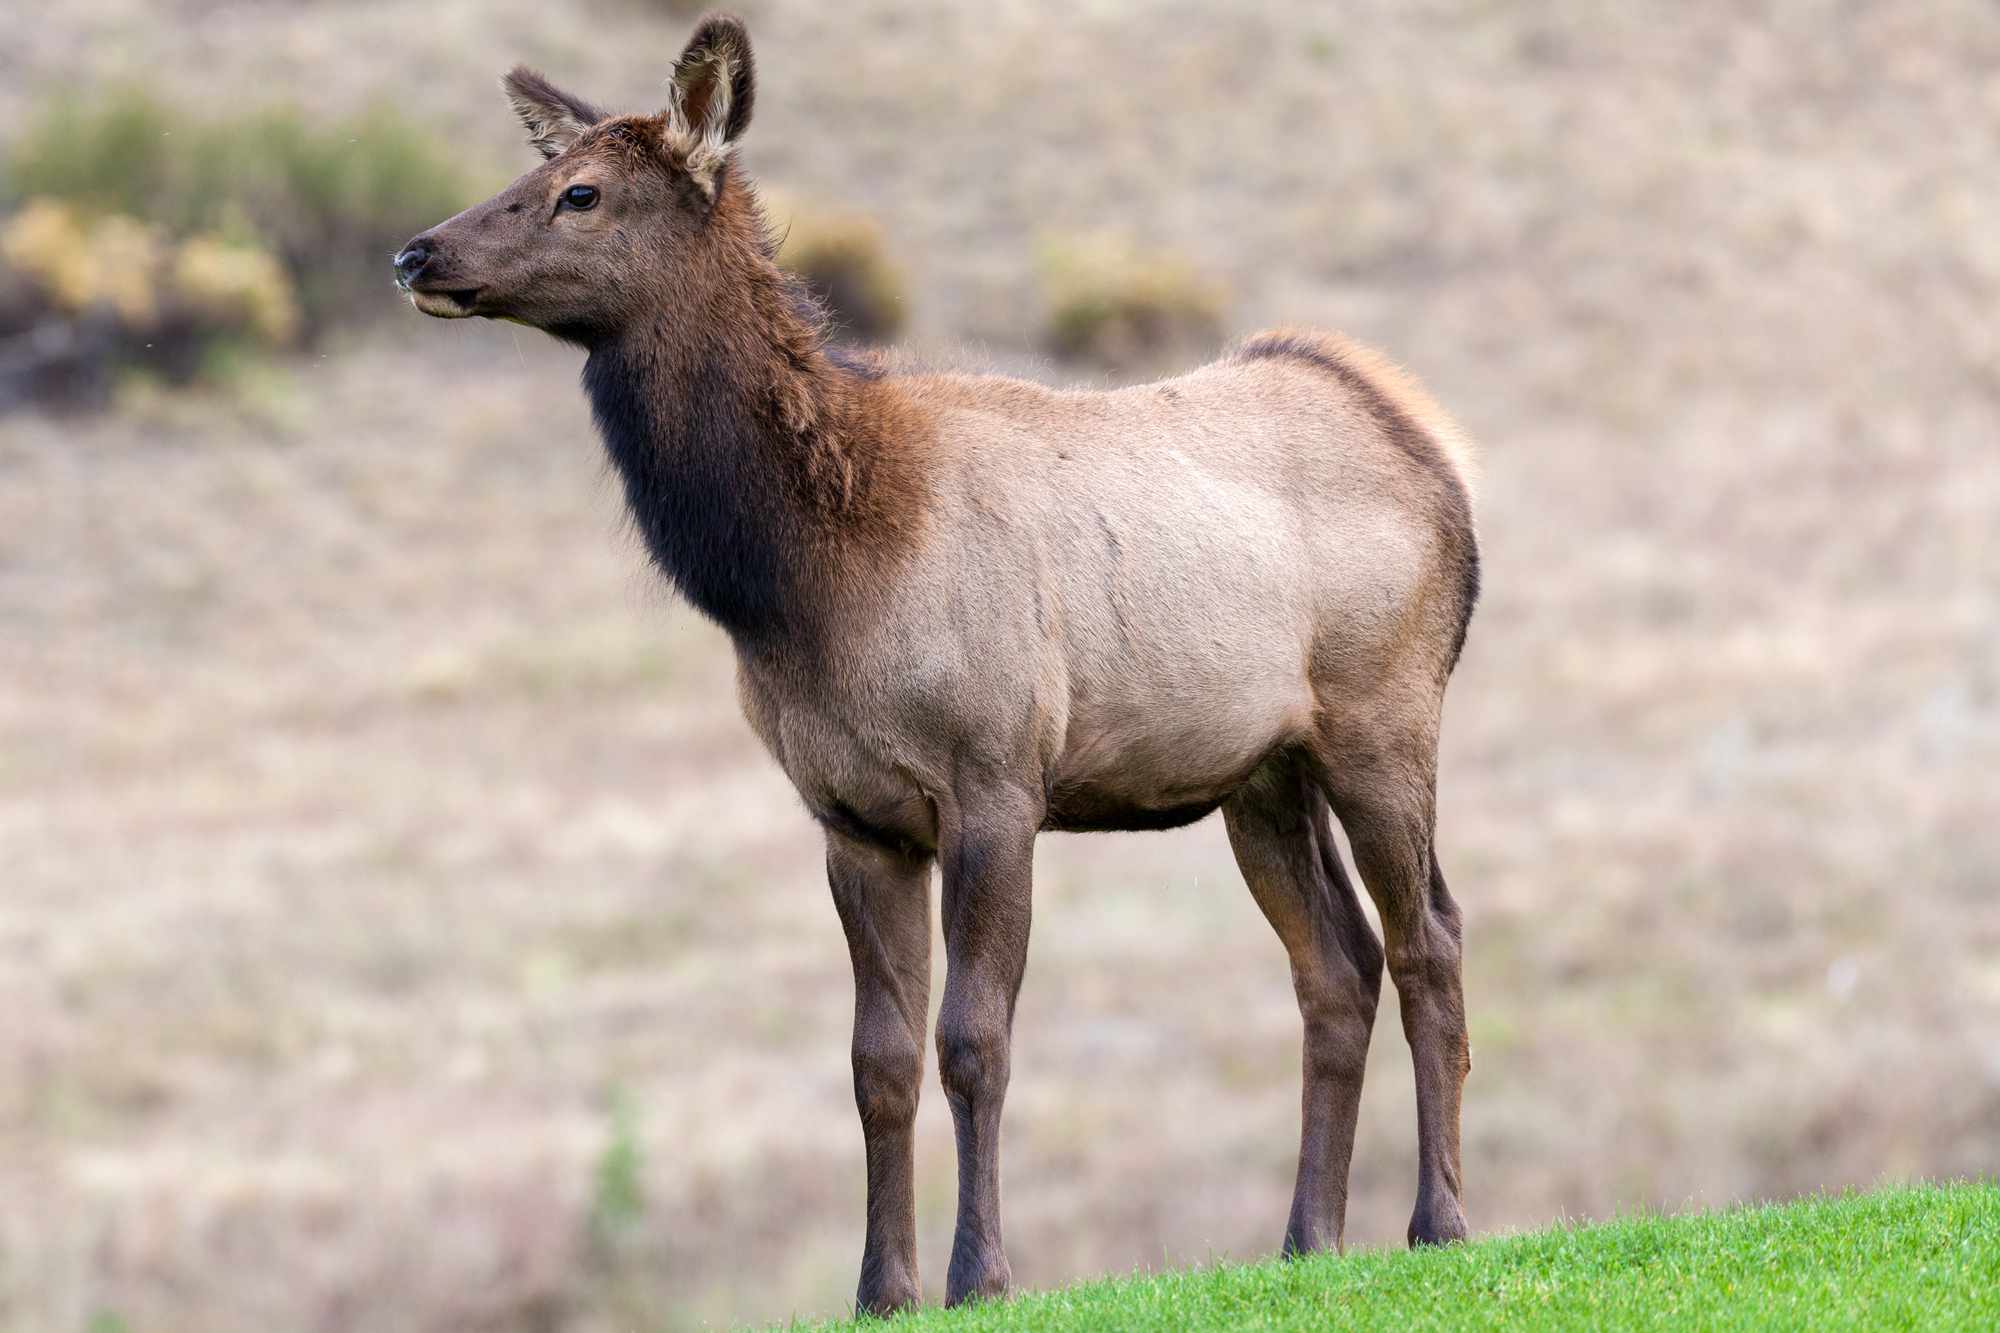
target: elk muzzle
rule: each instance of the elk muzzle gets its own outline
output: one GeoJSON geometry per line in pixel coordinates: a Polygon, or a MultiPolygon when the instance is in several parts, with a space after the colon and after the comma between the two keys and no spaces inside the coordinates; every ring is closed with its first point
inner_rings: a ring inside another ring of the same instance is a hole
{"type": "Polygon", "coordinates": [[[440,248],[427,233],[414,238],[392,260],[398,286],[409,295],[412,303],[420,312],[440,318],[464,318],[476,313],[474,305],[480,290],[478,285],[454,284],[441,259],[440,248]]]}

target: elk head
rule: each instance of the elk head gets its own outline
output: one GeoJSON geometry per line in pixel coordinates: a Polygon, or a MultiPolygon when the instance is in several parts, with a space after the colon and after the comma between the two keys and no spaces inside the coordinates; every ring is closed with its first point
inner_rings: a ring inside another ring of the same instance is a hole
{"type": "Polygon", "coordinates": [[[505,75],[503,86],[544,161],[497,195],[414,237],[394,258],[396,280],[418,310],[443,319],[480,316],[521,322],[589,347],[659,313],[688,316],[712,306],[717,287],[728,280],[732,256],[765,244],[754,206],[723,209],[732,153],[751,116],[755,74],[747,32],[737,18],[712,15],[701,23],[674,69],[667,106],[656,115],[611,116],[522,66],[505,75]]]}

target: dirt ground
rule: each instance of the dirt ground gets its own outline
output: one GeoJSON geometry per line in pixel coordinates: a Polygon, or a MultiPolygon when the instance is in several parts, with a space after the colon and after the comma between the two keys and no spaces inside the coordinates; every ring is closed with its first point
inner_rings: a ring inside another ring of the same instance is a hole
{"type": "MultiPolygon", "coordinates": [[[[1487,591],[1448,707],[1440,847],[1468,920],[1467,1205],[1478,1230],[2000,1167],[2000,173],[2000,12],[1972,1],[1634,7],[1437,3],[890,6],[753,0],[762,82],[747,164],[786,192],[877,216],[909,273],[918,351],[1016,366],[1034,358],[1036,237],[1108,225],[1188,255],[1229,287],[1236,332],[1283,320],[1339,326],[1406,359],[1483,443],[1487,591]]],[[[852,1297],[863,1179],[846,1053],[852,988],[811,822],[736,713],[726,641],[654,583],[624,522],[565,349],[522,329],[423,322],[384,288],[384,322],[225,392],[135,396],[113,414],[0,418],[0,1326],[25,1330],[604,1330],[838,1313],[852,1297]]],[[[1271,1251],[1282,1233],[1296,1147],[1299,1031],[1283,958],[1211,821],[1171,835],[1045,838],[1006,1125],[1009,1250],[1022,1283],[1271,1251]]],[[[139,78],[181,101],[295,97],[328,114],[387,97],[451,135],[495,179],[529,164],[493,78],[519,58],[618,105],[649,105],[689,24],[682,7],[632,2],[311,6],[74,0],[0,41],[0,125],[62,87],[139,78]]],[[[1399,1244],[1415,1182],[1409,1057],[1385,1004],[1356,1147],[1351,1240],[1399,1244]]],[[[948,1113],[932,1085],[919,1115],[920,1235],[926,1287],[940,1294],[954,1192],[948,1113]]]]}

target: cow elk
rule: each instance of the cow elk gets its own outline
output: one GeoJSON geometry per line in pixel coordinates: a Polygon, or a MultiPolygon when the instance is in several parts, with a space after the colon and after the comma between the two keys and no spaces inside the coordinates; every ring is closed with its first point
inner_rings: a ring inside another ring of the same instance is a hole
{"type": "Polygon", "coordinates": [[[614,116],[519,67],[503,83],[544,162],[487,201],[415,237],[394,260],[398,281],[423,313],[526,322],[587,351],[582,382],[643,541],[660,571],[734,642],[741,708],[825,832],[827,874],[855,971],[852,1071],[867,1153],[866,1232],[857,1306],[882,1313],[918,1303],[912,1144],[931,984],[929,877],[938,868],[947,974],[936,1027],[937,1065],[955,1124],[960,1182],[946,1300],[994,1296],[1010,1286],[1000,1218],[1000,1130],[1013,1016],[1029,942],[1032,851],[1040,831],[1169,829],[1219,811],[1248,888],[1286,948],[1304,1028],[1303,1127],[1286,1253],[1340,1247],[1361,1081],[1386,958],[1413,1057],[1420,1157],[1411,1243],[1462,1238],[1459,1121],[1469,1054],[1462,997],[1460,915],[1434,854],[1434,797],[1441,708],[1480,584],[1467,441],[1415,382],[1372,352],[1331,332],[1268,331],[1182,377],[1110,391],[1065,391],[1002,376],[927,372],[828,347],[823,314],[780,268],[752,186],[735,159],[755,94],[751,47],[740,21],[706,18],[675,66],[664,110],[614,116]],[[1337,817],[1380,918],[1387,949],[1371,929],[1334,840],[1337,817]]]}

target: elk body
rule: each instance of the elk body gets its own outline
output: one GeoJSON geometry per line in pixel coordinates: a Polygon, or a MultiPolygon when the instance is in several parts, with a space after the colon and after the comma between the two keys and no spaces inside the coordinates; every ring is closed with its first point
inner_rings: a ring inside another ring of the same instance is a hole
{"type": "Polygon", "coordinates": [[[1469,1060],[1460,977],[1460,917],[1432,851],[1440,708],[1477,594],[1478,566],[1463,438],[1414,383],[1364,349],[1329,333],[1285,332],[1254,336],[1224,359],[1176,379],[1110,392],[1065,392],[1006,378],[906,371],[825,350],[822,315],[777,268],[752,188],[731,160],[754,96],[751,48],[738,21],[709,18],[679,60],[663,113],[614,117],[518,68],[504,82],[545,162],[495,197],[415,238],[396,259],[399,279],[423,312],[525,321],[588,350],[583,382],[639,529],[658,568],[733,638],[743,712],[825,830],[827,872],[856,975],[853,1077],[867,1151],[867,1225],[857,1305],[883,1312],[918,1302],[912,1146],[931,982],[929,880],[938,867],[947,970],[935,1037],[940,1078],[955,1121],[960,1183],[947,1301],[1004,1292],[1010,1282],[1000,1223],[999,1139],[1015,1003],[1029,943],[1032,847],[1041,830],[1166,829],[1220,810],[1247,884],[1287,950],[1304,1028],[1303,1129],[1286,1252],[1339,1247],[1363,1068],[1386,959],[1335,848],[1336,815],[1379,913],[1415,1069],[1420,1161],[1411,1243],[1462,1238],[1459,1103],[1469,1060]]]}

